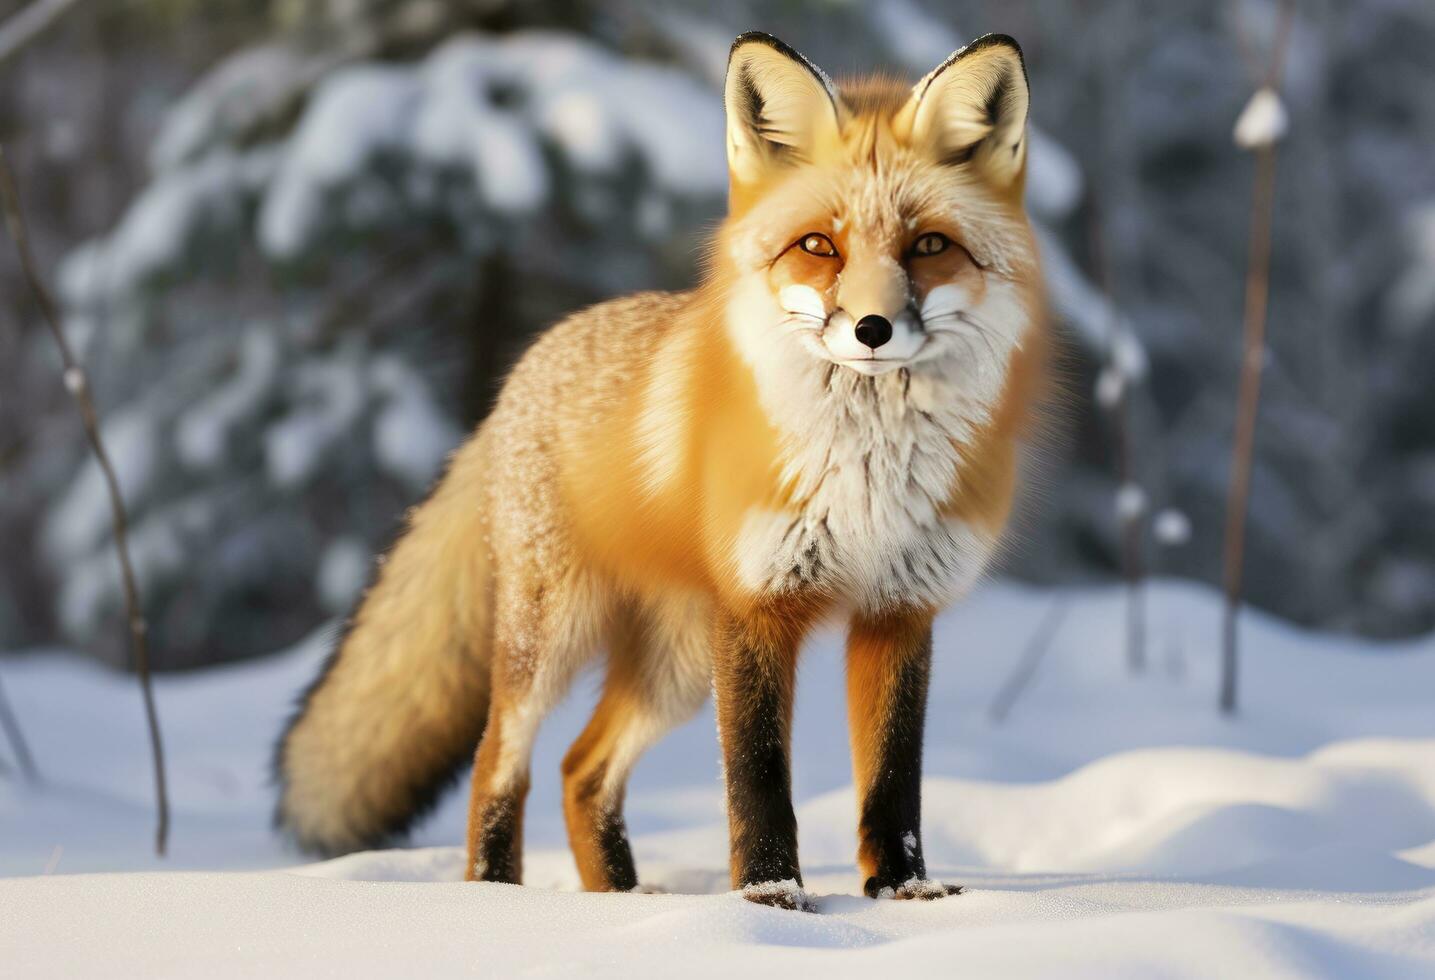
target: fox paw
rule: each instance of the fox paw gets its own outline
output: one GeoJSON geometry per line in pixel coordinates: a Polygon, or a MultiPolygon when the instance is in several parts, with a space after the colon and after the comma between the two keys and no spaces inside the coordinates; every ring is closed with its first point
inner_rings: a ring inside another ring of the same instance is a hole
{"type": "Polygon", "coordinates": [[[762,882],[744,886],[741,890],[741,894],[747,901],[782,909],[807,912],[817,912],[817,905],[793,878],[780,881],[762,882]]]}
{"type": "Polygon", "coordinates": [[[869,878],[864,885],[864,892],[868,897],[882,899],[929,901],[963,893],[963,888],[959,885],[949,885],[932,879],[918,878],[914,877],[898,884],[883,884],[875,878],[869,878]]]}

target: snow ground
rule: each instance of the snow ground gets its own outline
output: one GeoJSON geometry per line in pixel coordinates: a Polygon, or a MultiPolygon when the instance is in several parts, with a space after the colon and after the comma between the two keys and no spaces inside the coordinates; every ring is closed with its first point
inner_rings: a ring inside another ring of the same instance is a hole
{"type": "Polygon", "coordinates": [[[1247,618],[1241,717],[1226,721],[1214,714],[1217,598],[1200,587],[1163,582],[1150,593],[1151,665],[1140,678],[1127,675],[1121,649],[1122,595],[1116,590],[1047,592],[994,582],[940,621],[927,746],[924,832],[933,874],[968,885],[967,894],[935,903],[872,902],[858,896],[838,635],[823,634],[804,658],[794,748],[803,865],[821,915],[754,907],[727,892],[725,838],[711,709],[658,746],[636,771],[628,810],[641,877],[672,895],[581,895],[562,837],[557,762],[594,699],[592,677],[548,723],[539,744],[528,816],[528,888],[461,883],[462,794],[454,793],[414,838],[415,847],[302,866],[268,830],[267,752],[294,692],[313,674],[324,651],[324,635],[265,661],[160,680],[157,691],[170,752],[175,815],[171,857],[161,862],[147,853],[152,817],[139,701],[131,682],[73,656],[32,656],[0,662],[48,784],[32,791],[0,775],[0,876],[0,944],[7,976],[452,975],[726,975],[753,966],[840,976],[959,968],[970,975],[1435,976],[1435,637],[1394,647],[1302,632],[1256,615],[1247,618]],[[1029,689],[999,725],[987,710],[1053,602],[1070,603],[1065,621],[1029,689]]]}

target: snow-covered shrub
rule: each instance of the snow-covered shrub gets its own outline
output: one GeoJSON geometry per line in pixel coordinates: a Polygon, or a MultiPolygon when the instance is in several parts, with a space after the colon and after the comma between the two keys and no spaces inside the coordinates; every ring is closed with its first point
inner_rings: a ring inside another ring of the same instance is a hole
{"type": "MultiPolygon", "coordinates": [[[[155,174],[110,232],[75,249],[57,276],[67,321],[110,408],[106,430],[135,524],[135,556],[163,664],[173,666],[269,650],[343,605],[363,582],[354,555],[378,549],[478,415],[523,336],[571,306],[689,273],[694,230],[719,208],[725,185],[720,104],[709,85],[676,66],[627,60],[593,43],[558,32],[455,36],[412,62],[355,61],[317,73],[318,54],[277,42],[241,52],[211,71],[171,113],[150,154],[155,174]],[[290,125],[276,130],[264,113],[284,104],[300,106],[290,125]],[[487,306],[489,297],[532,292],[542,299],[487,306]]],[[[45,514],[39,540],[60,581],[56,605],[62,624],[76,640],[101,640],[120,608],[106,500],[93,462],[86,462],[45,514]]]]}

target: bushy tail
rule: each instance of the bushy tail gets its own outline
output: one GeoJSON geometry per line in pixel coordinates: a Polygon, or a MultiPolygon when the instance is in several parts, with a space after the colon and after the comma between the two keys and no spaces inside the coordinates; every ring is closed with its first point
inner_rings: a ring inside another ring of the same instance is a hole
{"type": "Polygon", "coordinates": [[[327,856],[381,845],[400,835],[434,803],[472,755],[485,727],[489,697],[490,573],[482,499],[482,451],[477,438],[462,450],[430,499],[414,511],[407,530],[395,546],[320,675],[307,690],[275,749],[275,773],[281,789],[275,819],[304,848],[327,856]]]}

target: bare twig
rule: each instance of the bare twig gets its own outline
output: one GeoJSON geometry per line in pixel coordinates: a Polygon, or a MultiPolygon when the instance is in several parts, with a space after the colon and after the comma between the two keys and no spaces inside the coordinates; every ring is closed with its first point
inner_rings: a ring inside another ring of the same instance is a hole
{"type": "Polygon", "coordinates": [[[19,767],[27,782],[35,786],[41,782],[41,778],[19,724],[18,720],[11,707],[3,685],[0,683],[0,725],[4,730],[19,767]]]}
{"type": "Polygon", "coordinates": [[[24,274],[60,351],[63,365],[65,386],[75,398],[89,443],[103,474],[109,494],[116,552],[119,563],[126,606],[133,664],[140,682],[152,751],[157,808],[156,853],[162,856],[166,848],[169,818],[163,747],[153,694],[145,622],[128,546],[128,520],[117,478],[100,434],[98,416],[85,375],[61,327],[57,307],[39,275],[30,246],[15,179],[4,151],[0,147],[0,204],[3,208],[8,229],[17,249],[24,274]]]}
{"type": "MultiPolygon", "coordinates": [[[[1223,639],[1219,704],[1222,713],[1233,714],[1237,706],[1238,620],[1241,594],[1246,521],[1251,477],[1253,445],[1265,348],[1265,333],[1270,283],[1270,262],[1276,170],[1276,138],[1270,138],[1255,146],[1256,164],[1244,309],[1243,350],[1224,539],[1224,593],[1223,639]]],[[[1294,0],[1283,0],[1278,31],[1262,86],[1274,92],[1278,84],[1294,19],[1294,0]]]]}
{"type": "Polygon", "coordinates": [[[1055,600],[1033,634],[1016,667],[989,706],[988,717],[993,724],[999,724],[1003,722],[1037,670],[1070,607],[1069,597],[1061,597],[1055,600]]]}
{"type": "Polygon", "coordinates": [[[80,0],[35,0],[27,6],[9,17],[0,27],[0,64],[2,64],[38,37],[64,14],[77,4],[80,0]]]}
{"type": "Polygon", "coordinates": [[[1102,373],[1115,381],[1110,402],[1101,404],[1111,418],[1118,482],[1117,513],[1121,539],[1121,568],[1126,587],[1126,623],[1125,646],[1128,668],[1133,673],[1142,673],[1146,664],[1144,529],[1145,525],[1144,499],[1135,475],[1131,417],[1131,398],[1134,379],[1128,376],[1121,359],[1121,330],[1116,302],[1114,275],[1107,245],[1100,194],[1092,192],[1091,246],[1099,284],[1108,306],[1107,343],[1107,364],[1102,373]]]}

